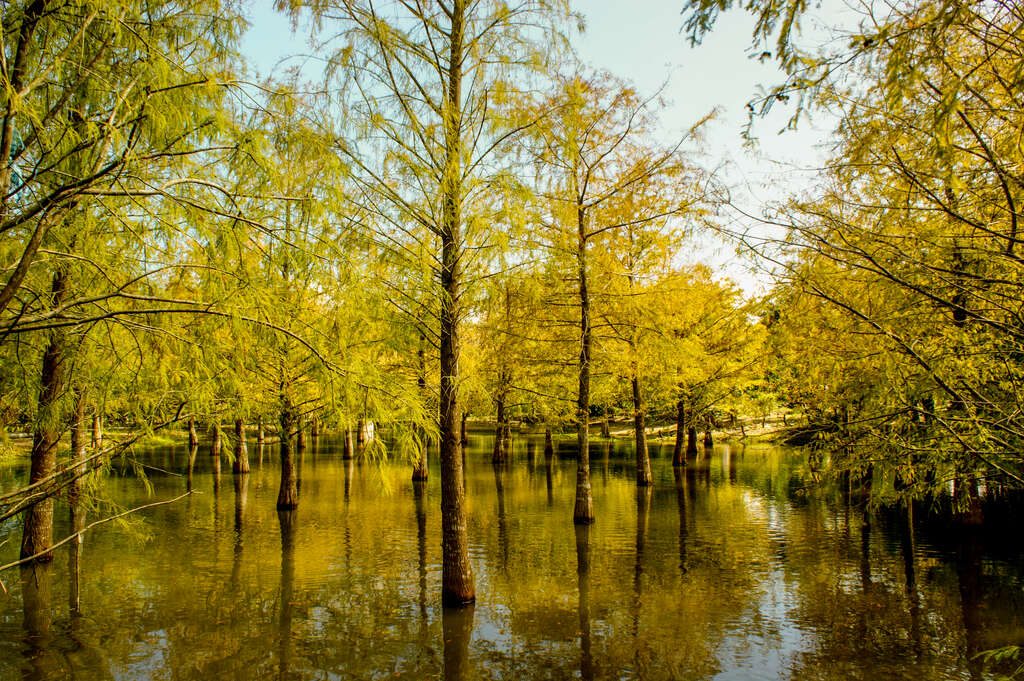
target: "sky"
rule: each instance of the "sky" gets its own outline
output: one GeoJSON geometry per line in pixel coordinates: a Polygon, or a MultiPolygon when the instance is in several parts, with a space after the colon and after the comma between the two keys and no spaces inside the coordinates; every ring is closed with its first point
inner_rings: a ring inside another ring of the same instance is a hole
{"type": "MultiPolygon", "coordinates": [[[[711,111],[716,111],[716,118],[704,128],[704,143],[697,162],[730,186],[732,199],[747,213],[759,214],[763,206],[810,186],[827,156],[833,122],[823,115],[802,123],[797,130],[782,132],[792,111],[781,105],[755,124],[756,147],[745,146],[742,133],[747,121],[746,106],[761,86],[768,87],[780,81],[782,75],[770,60],[763,63],[749,57],[753,19],[740,10],[721,15],[712,33],[699,46],[691,47],[683,32],[682,0],[573,0],[574,9],[584,15],[585,32],[572,36],[572,42],[584,62],[632,82],[642,94],[652,94],[662,87],[669,105],[662,117],[665,139],[674,139],[711,111]]],[[[272,11],[272,0],[250,0],[250,28],[244,39],[243,52],[264,76],[276,62],[290,54],[306,52],[306,35],[293,35],[287,18],[272,11]]],[[[749,264],[735,256],[735,247],[707,234],[689,252],[689,260],[710,263],[752,293],[766,287],[765,275],[752,272],[749,264]]]]}

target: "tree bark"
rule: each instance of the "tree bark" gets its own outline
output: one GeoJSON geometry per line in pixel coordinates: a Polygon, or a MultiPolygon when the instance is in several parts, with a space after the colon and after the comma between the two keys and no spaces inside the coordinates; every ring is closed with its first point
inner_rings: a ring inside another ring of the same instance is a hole
{"type": "MultiPolygon", "coordinates": [[[[35,483],[54,474],[56,467],[56,452],[62,429],[59,400],[65,388],[65,335],[61,329],[52,331],[43,355],[37,414],[33,437],[29,483],[35,483]]],[[[40,562],[49,562],[52,558],[53,509],[54,499],[48,496],[29,507],[25,513],[20,558],[25,559],[40,553],[33,561],[40,562]]],[[[51,289],[51,300],[53,309],[59,307],[65,299],[67,288],[67,274],[59,268],[53,275],[51,289]]]]}
{"type": "Polygon", "coordinates": [[[283,396],[280,417],[280,450],[281,478],[277,506],[278,510],[290,510],[298,507],[298,493],[297,478],[291,442],[292,433],[296,420],[290,400],[287,396],[283,396]]]}
{"type": "Polygon", "coordinates": [[[238,474],[250,473],[250,467],[246,439],[246,431],[244,423],[241,418],[236,418],[235,423],[235,437],[236,439],[234,452],[233,473],[238,474]]]}
{"type": "Polygon", "coordinates": [[[687,426],[687,439],[686,456],[691,459],[696,458],[698,454],[697,441],[697,430],[695,426],[691,424],[687,426]]]}
{"type": "Polygon", "coordinates": [[[590,301],[587,278],[585,216],[585,209],[579,205],[577,212],[578,241],[577,246],[577,260],[579,281],[580,325],[581,342],[578,367],[577,430],[578,450],[576,492],[573,519],[575,524],[589,524],[594,522],[595,518],[593,507],[589,459],[590,364],[591,348],[592,340],[590,316],[590,301]]]}
{"type": "Polygon", "coordinates": [[[296,434],[296,450],[299,452],[303,452],[306,448],[306,439],[304,418],[298,417],[296,420],[297,433],[296,434]]]}
{"type": "Polygon", "coordinates": [[[554,449],[551,429],[549,427],[545,429],[545,434],[544,455],[546,461],[550,461],[554,455],[554,449]]]}
{"type": "Polygon", "coordinates": [[[648,486],[652,484],[653,480],[646,436],[645,407],[643,401],[637,369],[634,367],[632,379],[632,388],[634,411],[636,470],[636,481],[638,486],[648,486]]]}
{"type": "Polygon", "coordinates": [[[265,445],[265,431],[263,417],[262,415],[258,417],[257,430],[257,444],[260,448],[265,445]]]}
{"type": "Polygon", "coordinates": [[[441,246],[440,365],[440,434],[442,545],[442,603],[447,606],[462,606],[475,602],[475,580],[469,559],[466,516],[464,504],[465,491],[461,450],[459,443],[460,409],[458,401],[459,363],[459,325],[462,280],[461,263],[464,247],[461,231],[462,172],[461,159],[463,144],[461,137],[462,69],[464,58],[466,0],[453,0],[450,4],[450,37],[448,62],[444,69],[447,88],[444,108],[445,166],[441,186],[442,212],[441,246]]]}
{"type": "Polygon", "coordinates": [[[714,443],[711,428],[710,430],[710,426],[705,432],[703,440],[703,444],[705,448],[712,448],[714,443]]]}
{"type": "MultiPolygon", "coordinates": [[[[199,440],[196,428],[195,417],[190,417],[188,423],[188,441],[190,450],[198,446],[199,440]]],[[[94,428],[95,426],[95,419],[94,421],[94,428]]]]}

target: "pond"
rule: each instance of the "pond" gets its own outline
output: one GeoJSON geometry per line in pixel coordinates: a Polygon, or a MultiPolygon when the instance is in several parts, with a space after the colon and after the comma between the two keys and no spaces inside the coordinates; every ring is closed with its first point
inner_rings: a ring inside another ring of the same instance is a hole
{"type": "MultiPolygon", "coordinates": [[[[653,447],[655,487],[637,493],[628,443],[594,444],[592,455],[596,523],[587,529],[572,526],[575,464],[567,447],[545,462],[542,443],[519,436],[510,465],[492,467],[488,438],[473,437],[467,457],[468,531],[479,599],[475,607],[448,612],[440,607],[440,473],[433,459],[428,483],[413,487],[408,464],[341,460],[341,442],[323,437],[302,455],[299,509],[282,515],[275,510],[278,480],[277,448],[251,449],[252,474],[214,476],[207,449],[200,449],[192,496],[141,511],[128,527],[113,522],[89,531],[81,548],[79,606],[70,603],[69,547],[61,547],[50,567],[0,574],[10,594],[0,596],[0,679],[790,679],[993,679],[976,653],[1024,640],[1024,587],[1019,532],[1009,533],[995,520],[982,531],[927,518],[923,508],[868,514],[858,499],[813,488],[803,453],[766,445],[720,445],[677,476],[668,448],[653,447]]],[[[173,498],[186,491],[187,449],[179,447],[143,452],[151,491],[127,468],[115,470],[102,484],[120,509],[173,498]]],[[[0,563],[16,558],[20,527],[0,529],[0,563]]],[[[0,472],[0,487],[10,487],[27,473],[17,465],[0,472]]],[[[58,504],[57,537],[67,533],[66,509],[58,504]]]]}

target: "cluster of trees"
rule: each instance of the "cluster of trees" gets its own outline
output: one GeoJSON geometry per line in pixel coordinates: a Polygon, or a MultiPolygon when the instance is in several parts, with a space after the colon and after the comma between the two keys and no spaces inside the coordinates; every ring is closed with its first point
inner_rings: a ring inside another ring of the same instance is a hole
{"type": "Polygon", "coordinates": [[[577,430],[580,453],[575,521],[593,522],[587,442],[592,415],[628,415],[636,422],[638,484],[652,482],[644,435],[648,413],[678,414],[693,446],[713,409],[737,403],[763,332],[737,289],[700,267],[681,267],[677,254],[710,208],[704,172],[684,159],[694,131],[667,145],[657,135],[659,101],[575,62],[564,35],[570,12],[563,2],[279,3],[280,10],[328,35],[324,73],[297,70],[254,84],[237,50],[245,20],[231,3],[209,0],[133,2],[31,0],[5,6],[0,185],[4,285],[0,295],[0,400],[6,425],[32,431],[30,484],[0,497],[0,520],[24,516],[22,561],[46,560],[52,555],[54,498],[71,500],[77,532],[85,527],[81,482],[152,430],[174,423],[187,424],[193,462],[203,429],[217,468],[224,456],[238,475],[248,471],[247,428],[254,425],[261,444],[270,430],[281,443],[279,510],[299,505],[293,457],[307,432],[330,426],[345,433],[349,457],[372,422],[386,424],[420,480],[426,477],[428,443],[439,449],[443,527],[443,601],[469,603],[476,596],[466,536],[462,441],[467,413],[497,421],[495,460],[505,459],[511,419],[577,430]],[[70,431],[71,455],[58,461],[59,442],[70,431]],[[104,440],[104,422],[128,430],[104,440]]]}
{"type": "MultiPolygon", "coordinates": [[[[926,0],[865,8],[859,28],[825,50],[803,50],[796,38],[805,3],[742,3],[758,17],[756,38],[777,55],[790,77],[762,100],[765,107],[796,96],[798,113],[808,106],[823,108],[839,118],[835,151],[818,187],[777,211],[772,220],[786,232],[775,240],[749,239],[749,244],[776,265],[778,280],[770,300],[769,324],[777,387],[810,418],[813,428],[835,444],[832,463],[862,480],[884,479],[887,492],[920,497],[951,488],[960,506],[975,512],[981,488],[1018,487],[1024,479],[1022,324],[1021,207],[1024,196],[1022,69],[1024,50],[1024,11],[1019,3],[926,0]]],[[[691,3],[688,26],[697,40],[711,27],[717,12],[733,4],[703,1],[691,3]]]]}
{"type": "MultiPolygon", "coordinates": [[[[840,115],[837,153],[816,196],[791,202],[774,217],[786,236],[747,243],[776,266],[777,283],[765,304],[751,302],[705,267],[680,264],[691,235],[716,212],[711,177],[687,159],[702,125],[667,143],[659,129],[659,100],[575,61],[564,28],[574,18],[564,0],[393,2],[278,1],[278,8],[322,38],[323,73],[300,69],[254,84],[237,50],[244,17],[222,0],[162,1],[27,0],[4,5],[0,142],[0,377],[0,412],[8,425],[33,431],[30,484],[0,497],[0,521],[24,516],[22,559],[45,560],[53,550],[53,498],[70,499],[76,531],[84,527],[81,481],[156,427],[188,422],[193,460],[203,425],[219,468],[223,441],[236,474],[247,471],[246,428],[272,429],[281,443],[279,509],[286,512],[299,503],[292,452],[325,425],[345,432],[349,457],[372,421],[385,424],[419,480],[428,476],[427,445],[437,444],[442,491],[444,603],[463,604],[475,599],[465,522],[462,441],[468,413],[496,421],[494,460],[505,460],[511,420],[575,429],[579,448],[574,522],[593,522],[589,461],[590,422],[614,415],[634,422],[637,485],[652,484],[645,434],[652,414],[676,421],[675,463],[681,465],[721,414],[763,414],[781,397],[808,415],[811,430],[838,443],[831,463],[870,481],[878,473],[899,493],[925,494],[953,481],[960,499],[977,499],[982,481],[1022,482],[1020,265],[1022,13],[1013,3],[919,2],[873,17],[836,53],[807,54],[793,41],[805,3],[743,4],[758,14],[757,39],[770,40],[790,78],[762,102],[829,107],[840,115]],[[130,434],[103,440],[103,419],[131,428],[130,434]],[[58,462],[59,441],[70,432],[71,456],[58,462]]],[[[693,1],[686,24],[698,40],[729,1],[693,1]]]]}

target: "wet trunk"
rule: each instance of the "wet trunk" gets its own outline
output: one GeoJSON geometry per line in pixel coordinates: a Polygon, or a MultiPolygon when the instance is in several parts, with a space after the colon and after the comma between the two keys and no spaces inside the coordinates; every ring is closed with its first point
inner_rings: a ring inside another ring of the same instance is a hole
{"type": "Polygon", "coordinates": [[[297,473],[295,465],[291,439],[296,420],[291,403],[289,398],[283,396],[280,417],[280,454],[281,476],[279,492],[277,503],[277,509],[281,511],[295,509],[298,504],[298,494],[297,473]]]}
{"type": "Polygon", "coordinates": [[[673,454],[673,466],[677,467],[685,465],[684,446],[686,435],[685,412],[685,401],[681,398],[677,401],[676,422],[676,433],[673,454]]]}
{"type": "Polygon", "coordinates": [[[590,473],[589,456],[590,367],[591,343],[590,301],[587,277],[585,217],[585,209],[579,205],[577,212],[578,241],[577,246],[577,259],[579,283],[580,323],[581,340],[578,369],[577,428],[577,439],[578,449],[576,491],[573,519],[575,524],[586,524],[593,523],[595,519],[593,506],[590,473]]]}
{"type": "Polygon", "coordinates": [[[546,460],[549,461],[553,458],[554,452],[552,433],[550,428],[545,428],[545,434],[544,455],[546,460]]]}
{"type": "MultiPolygon", "coordinates": [[[[198,446],[199,440],[197,432],[195,418],[190,416],[188,423],[188,441],[190,450],[198,446]]],[[[95,419],[94,421],[94,434],[95,432],[95,419]]]]}
{"type": "MultiPolygon", "coordinates": [[[[53,330],[43,355],[37,413],[32,445],[29,484],[35,483],[54,474],[56,469],[56,452],[62,429],[58,402],[64,390],[65,374],[65,337],[62,329],[53,330]]],[[[20,556],[22,560],[32,557],[38,562],[52,561],[53,508],[54,500],[49,496],[29,507],[25,513],[20,556]]],[[[67,283],[66,273],[59,269],[52,275],[51,300],[53,308],[59,307],[65,299],[67,283]]]]}
{"type": "Polygon", "coordinates": [[[652,484],[653,480],[646,437],[645,406],[643,402],[638,371],[634,366],[632,381],[632,389],[634,413],[636,468],[636,481],[638,486],[648,486],[652,484]]]}
{"type": "Polygon", "coordinates": [[[310,431],[310,436],[315,439],[320,437],[320,421],[318,417],[314,415],[311,420],[310,431]]]}
{"type": "Polygon", "coordinates": [[[709,427],[705,432],[703,440],[703,446],[706,448],[712,448],[714,443],[712,433],[709,427]]]}
{"type": "MultiPolygon", "coordinates": [[[[445,141],[445,167],[441,185],[442,213],[441,246],[440,365],[440,386],[439,423],[441,483],[442,547],[442,603],[447,606],[463,606],[476,601],[474,572],[469,561],[462,450],[459,443],[460,409],[458,401],[459,361],[459,323],[462,285],[461,264],[464,248],[461,230],[462,171],[460,162],[463,145],[461,137],[462,67],[464,56],[465,0],[453,0],[450,4],[450,38],[448,63],[444,66],[447,87],[444,109],[445,141]]],[[[470,609],[460,619],[469,618],[471,629],[472,613],[470,609]]],[[[446,645],[446,669],[449,663],[446,645]]]]}
{"type": "Polygon", "coordinates": [[[250,469],[246,439],[246,434],[244,422],[240,417],[235,420],[235,436],[236,440],[235,445],[234,452],[233,473],[240,474],[248,473],[250,469]]]}
{"type": "Polygon", "coordinates": [[[265,444],[265,431],[263,417],[259,415],[257,426],[257,443],[258,447],[263,447],[265,444]]]}

